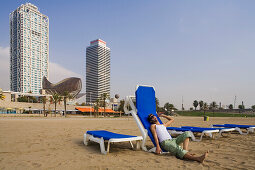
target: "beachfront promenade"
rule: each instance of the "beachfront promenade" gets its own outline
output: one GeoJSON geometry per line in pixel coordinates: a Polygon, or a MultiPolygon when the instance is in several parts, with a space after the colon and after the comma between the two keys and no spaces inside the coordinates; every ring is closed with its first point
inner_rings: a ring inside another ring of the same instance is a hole
{"type": "MultiPolygon", "coordinates": [[[[16,110],[16,113],[22,113],[24,109],[25,110],[43,110],[43,103],[36,103],[20,102],[16,102],[6,101],[0,100],[0,107],[12,110],[16,110]]],[[[54,106],[55,107],[53,103],[47,102],[46,105],[46,110],[54,110],[54,106]]],[[[60,102],[60,105],[58,102],[57,106],[57,110],[64,110],[64,107],[63,102],[60,102]]],[[[75,107],[78,107],[74,105],[67,105],[67,110],[75,110],[75,107]]]]}

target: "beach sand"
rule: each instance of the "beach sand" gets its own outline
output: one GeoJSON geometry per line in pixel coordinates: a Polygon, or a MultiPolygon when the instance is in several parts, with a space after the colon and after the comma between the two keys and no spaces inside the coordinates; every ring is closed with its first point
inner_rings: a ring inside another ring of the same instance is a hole
{"type": "MultiPolygon", "coordinates": [[[[95,143],[90,143],[88,147],[83,144],[83,134],[88,130],[100,130],[105,129],[113,132],[134,135],[142,135],[132,117],[126,118],[79,118],[75,117],[63,118],[58,117],[54,118],[50,117],[46,118],[40,117],[4,117],[0,116],[0,169],[60,169],[155,169],[255,169],[255,134],[242,135],[238,134],[226,134],[226,136],[219,139],[204,138],[201,142],[191,142],[189,151],[198,155],[203,154],[207,149],[210,152],[206,160],[201,164],[197,162],[182,160],[176,158],[168,154],[164,155],[157,155],[140,150],[138,151],[132,150],[129,143],[123,143],[111,144],[110,153],[104,156],[100,152],[99,144],[95,143]]],[[[214,118],[210,117],[210,121],[204,122],[202,117],[175,117],[175,121],[172,126],[180,126],[185,125],[209,127],[212,124],[234,123],[243,124],[255,124],[255,118],[214,118]]],[[[148,138],[146,145],[150,148],[152,144],[148,138]]]]}

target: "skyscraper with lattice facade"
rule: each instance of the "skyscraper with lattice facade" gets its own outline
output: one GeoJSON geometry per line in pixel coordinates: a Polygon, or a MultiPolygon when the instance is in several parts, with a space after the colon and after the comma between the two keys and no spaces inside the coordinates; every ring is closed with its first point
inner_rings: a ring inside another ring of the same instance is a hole
{"type": "Polygon", "coordinates": [[[22,92],[30,92],[34,93],[39,94],[42,87],[42,80],[44,76],[48,79],[49,71],[49,20],[47,16],[40,13],[38,9],[35,5],[28,3],[23,4],[10,14],[9,18],[10,26],[10,85],[11,91],[22,92]]]}
{"type": "Polygon", "coordinates": [[[100,98],[102,94],[106,93],[109,97],[110,95],[110,50],[111,49],[106,46],[106,42],[100,39],[95,40],[90,42],[90,46],[86,48],[86,102],[94,102],[97,100],[96,99],[100,98]]]}

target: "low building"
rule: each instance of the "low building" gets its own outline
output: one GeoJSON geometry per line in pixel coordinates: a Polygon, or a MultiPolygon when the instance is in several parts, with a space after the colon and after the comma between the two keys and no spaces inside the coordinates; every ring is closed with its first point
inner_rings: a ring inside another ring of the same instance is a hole
{"type": "MultiPolygon", "coordinates": [[[[45,105],[46,109],[47,110],[52,111],[56,108],[54,108],[54,104],[50,101],[50,96],[52,95],[46,95],[29,93],[25,93],[8,91],[3,91],[2,94],[6,97],[2,100],[0,100],[0,113],[22,113],[26,112],[35,113],[42,113],[43,111],[43,104],[41,100],[42,97],[46,97],[47,100],[45,105]]],[[[58,112],[60,112],[64,110],[64,106],[63,102],[61,102],[57,104],[57,108],[58,112]]],[[[74,111],[75,110],[75,106],[73,105],[67,105],[67,110],[70,110],[74,111]]]]}

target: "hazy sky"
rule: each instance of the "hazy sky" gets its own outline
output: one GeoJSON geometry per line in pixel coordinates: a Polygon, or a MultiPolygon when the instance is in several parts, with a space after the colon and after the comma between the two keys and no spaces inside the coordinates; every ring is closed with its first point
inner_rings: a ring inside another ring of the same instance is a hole
{"type": "Polygon", "coordinates": [[[107,46],[111,48],[111,97],[118,93],[122,99],[127,95],[133,95],[137,84],[153,85],[161,105],[167,102],[173,103],[180,110],[183,96],[185,110],[191,106],[194,100],[202,100],[209,103],[213,101],[220,102],[224,105],[233,104],[235,94],[237,98],[236,106],[243,101],[246,109],[255,104],[255,45],[255,1],[216,0],[212,1],[208,0],[185,1],[137,0],[74,0],[70,1],[54,0],[38,0],[34,1],[10,0],[2,0],[0,7],[0,86],[5,90],[9,90],[9,14],[23,3],[30,2],[38,7],[40,12],[48,16],[50,20],[50,80],[56,82],[66,77],[77,76],[83,79],[83,91],[85,91],[85,66],[86,56],[85,51],[90,41],[99,38],[107,42],[107,46]]]}

